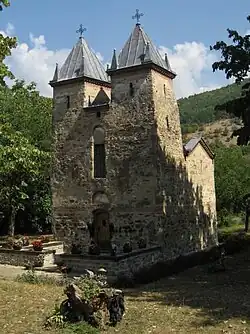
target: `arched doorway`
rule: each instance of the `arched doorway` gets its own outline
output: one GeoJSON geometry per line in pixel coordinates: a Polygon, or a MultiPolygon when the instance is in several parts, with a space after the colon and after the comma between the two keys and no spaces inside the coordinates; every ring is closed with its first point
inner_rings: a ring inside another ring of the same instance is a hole
{"type": "Polygon", "coordinates": [[[93,233],[93,237],[94,241],[98,246],[100,248],[101,252],[110,251],[111,247],[111,243],[112,231],[109,219],[109,215],[108,211],[100,209],[98,209],[93,212],[93,228],[94,226],[93,233]]]}

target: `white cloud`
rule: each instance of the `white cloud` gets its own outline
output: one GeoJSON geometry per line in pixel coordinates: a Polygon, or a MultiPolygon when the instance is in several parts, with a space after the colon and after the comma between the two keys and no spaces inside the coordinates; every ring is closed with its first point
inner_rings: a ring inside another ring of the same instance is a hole
{"type": "MultiPolygon", "coordinates": [[[[33,81],[37,83],[37,87],[41,94],[47,96],[51,96],[52,92],[51,88],[47,83],[52,79],[55,67],[56,61],[60,64],[64,61],[70,51],[66,49],[55,51],[47,49],[45,38],[43,35],[36,37],[31,33],[29,37],[30,43],[28,44],[19,42],[16,48],[12,50],[12,55],[6,59],[6,63],[15,76],[15,77],[19,79],[23,79],[27,82],[33,81]]],[[[9,35],[13,35],[14,31],[14,27],[10,24],[8,26],[4,33],[9,35]]]]}
{"type": "Polygon", "coordinates": [[[204,78],[205,73],[212,73],[212,65],[216,58],[214,54],[202,43],[192,42],[187,42],[175,45],[172,50],[162,46],[158,49],[163,57],[166,52],[168,55],[169,61],[172,69],[177,73],[177,77],[174,81],[175,91],[177,97],[183,97],[208,90],[216,89],[220,86],[215,83],[217,82],[210,81],[204,82],[204,78]]]}
{"type": "MultiPolygon", "coordinates": [[[[178,75],[174,81],[176,96],[183,97],[204,91],[214,89],[220,86],[216,84],[216,80],[211,71],[211,65],[215,60],[215,56],[204,44],[195,42],[186,42],[184,43],[175,45],[173,49],[169,49],[163,46],[159,48],[160,52],[163,56],[166,51],[172,68],[178,75]],[[211,74],[211,79],[206,78],[206,72],[211,74]]],[[[46,45],[46,41],[43,35],[36,37],[32,34],[29,35],[29,44],[25,43],[19,42],[17,48],[12,51],[12,55],[6,61],[11,70],[18,79],[23,79],[27,82],[35,81],[37,86],[42,95],[51,96],[52,92],[48,82],[52,79],[56,63],[62,64],[70,51],[69,49],[53,50],[49,50],[46,45]]],[[[3,33],[9,35],[14,35],[14,29],[13,25],[9,24],[3,33]]],[[[96,52],[97,57],[102,61],[104,60],[100,53],[96,52]]]]}

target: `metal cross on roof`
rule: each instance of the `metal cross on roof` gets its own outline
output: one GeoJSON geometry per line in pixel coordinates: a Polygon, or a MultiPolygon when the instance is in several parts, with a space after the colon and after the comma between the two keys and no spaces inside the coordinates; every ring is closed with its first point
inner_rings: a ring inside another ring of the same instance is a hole
{"type": "Polygon", "coordinates": [[[80,26],[78,30],[75,32],[80,34],[80,39],[83,35],[83,32],[87,30],[86,27],[85,29],[81,23],[80,26]]]}
{"type": "Polygon", "coordinates": [[[139,12],[139,9],[136,9],[136,13],[133,17],[132,15],[132,19],[136,19],[137,21],[137,25],[141,24],[140,23],[140,16],[141,18],[144,14],[139,12]]]}

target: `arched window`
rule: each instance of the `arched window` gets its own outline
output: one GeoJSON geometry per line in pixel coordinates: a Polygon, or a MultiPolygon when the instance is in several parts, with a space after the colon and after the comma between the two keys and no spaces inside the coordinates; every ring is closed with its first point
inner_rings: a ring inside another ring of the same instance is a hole
{"type": "Polygon", "coordinates": [[[96,127],[94,130],[93,134],[94,144],[94,178],[105,178],[106,176],[106,170],[105,143],[105,134],[104,129],[100,127],[96,127]]]}
{"type": "Polygon", "coordinates": [[[109,204],[109,200],[107,196],[104,192],[99,191],[95,193],[92,198],[92,203],[95,204],[109,204]]]}

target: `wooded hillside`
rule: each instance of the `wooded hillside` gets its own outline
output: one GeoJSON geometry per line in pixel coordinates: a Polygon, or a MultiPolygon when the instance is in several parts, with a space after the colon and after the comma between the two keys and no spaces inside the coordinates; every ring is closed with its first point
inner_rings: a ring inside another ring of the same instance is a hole
{"type": "Polygon", "coordinates": [[[225,87],[211,91],[206,92],[199,94],[194,95],[187,98],[179,99],[178,102],[183,133],[191,133],[196,131],[202,125],[215,122],[215,121],[231,117],[223,111],[215,111],[215,106],[222,104],[233,98],[239,97],[241,93],[241,89],[242,85],[232,84],[225,87]]]}

